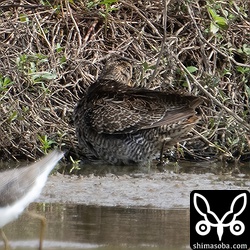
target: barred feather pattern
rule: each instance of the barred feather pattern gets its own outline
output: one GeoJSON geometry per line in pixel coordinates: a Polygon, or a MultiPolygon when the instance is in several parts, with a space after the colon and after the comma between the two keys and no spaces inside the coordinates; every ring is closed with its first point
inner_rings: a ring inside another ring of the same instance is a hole
{"type": "Polygon", "coordinates": [[[130,87],[129,84],[132,75],[132,71],[127,62],[119,61],[112,65],[112,68],[108,67],[107,75],[105,75],[105,69],[98,80],[90,86],[87,92],[78,103],[75,109],[75,121],[76,133],[79,145],[89,159],[100,159],[108,163],[121,165],[136,164],[142,165],[147,163],[158,156],[163,146],[169,148],[181,140],[187,137],[188,132],[192,129],[199,119],[196,115],[195,109],[202,101],[199,97],[174,93],[169,93],[139,88],[130,87]]]}

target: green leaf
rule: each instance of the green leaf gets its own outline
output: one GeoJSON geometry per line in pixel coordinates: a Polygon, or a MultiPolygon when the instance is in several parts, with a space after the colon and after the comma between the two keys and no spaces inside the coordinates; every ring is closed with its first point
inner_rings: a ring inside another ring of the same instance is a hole
{"type": "Polygon", "coordinates": [[[188,87],[189,85],[186,81],[181,85],[184,87],[188,87]]]}
{"type": "Polygon", "coordinates": [[[237,66],[236,68],[238,72],[242,73],[243,74],[248,73],[250,70],[250,68],[246,67],[237,66]]]}
{"type": "Polygon", "coordinates": [[[104,0],[100,2],[99,3],[99,4],[110,5],[114,3],[117,3],[119,1],[117,0],[104,0]]]}
{"type": "Polygon", "coordinates": [[[47,72],[34,72],[36,73],[31,73],[28,75],[32,76],[33,79],[35,79],[39,78],[45,80],[53,80],[57,78],[57,75],[53,73],[47,72]]]}
{"type": "Polygon", "coordinates": [[[62,64],[66,63],[67,60],[65,56],[64,55],[61,59],[60,57],[60,64],[62,64]]]}
{"type": "Polygon", "coordinates": [[[53,140],[51,140],[46,136],[48,135],[41,135],[43,136],[38,135],[38,138],[40,142],[42,145],[42,147],[41,147],[44,152],[47,153],[47,150],[51,148],[52,144],[56,144],[57,143],[53,140]]]}
{"type": "Polygon", "coordinates": [[[214,34],[216,34],[219,30],[219,29],[218,25],[217,25],[212,22],[210,24],[210,32],[214,34]]]}
{"type": "Polygon", "coordinates": [[[17,111],[12,111],[14,112],[10,115],[8,120],[11,122],[15,120],[16,119],[18,115],[17,111]]]}
{"type": "Polygon", "coordinates": [[[213,9],[209,7],[208,6],[208,11],[214,20],[217,15],[216,11],[213,9]]]}
{"type": "Polygon", "coordinates": [[[4,86],[7,86],[8,84],[12,84],[11,80],[8,76],[6,77],[5,77],[3,82],[4,86]]]}
{"type": "Polygon", "coordinates": [[[247,47],[250,45],[244,44],[243,43],[242,50],[245,54],[250,55],[250,47],[247,47]]]}
{"type": "Polygon", "coordinates": [[[191,73],[193,73],[197,71],[199,69],[197,67],[193,66],[189,66],[185,68],[191,73]]]}
{"type": "Polygon", "coordinates": [[[43,79],[48,80],[53,80],[57,78],[57,75],[53,73],[47,72],[40,72],[42,73],[41,76],[43,79]]]}
{"type": "Polygon", "coordinates": [[[100,15],[105,18],[106,16],[107,15],[101,12],[99,12],[100,15]]]}
{"type": "Polygon", "coordinates": [[[146,71],[150,69],[155,69],[155,65],[150,66],[146,61],[142,63],[142,64],[144,71],[146,71]]]}
{"type": "Polygon", "coordinates": [[[56,46],[56,52],[60,52],[64,50],[63,49],[59,43],[57,43],[56,46]]]}
{"type": "Polygon", "coordinates": [[[21,22],[28,22],[29,20],[29,18],[24,14],[20,14],[20,18],[19,16],[21,22]]]}
{"type": "Polygon", "coordinates": [[[216,24],[221,25],[219,26],[226,27],[227,25],[227,21],[224,17],[218,16],[216,16],[214,20],[216,24]]]}
{"type": "Polygon", "coordinates": [[[217,14],[215,10],[209,7],[208,6],[208,11],[210,14],[213,20],[213,22],[211,22],[210,26],[210,30],[212,33],[216,33],[217,32],[219,28],[220,27],[224,29],[225,28],[229,25],[228,24],[227,19],[217,14]],[[211,25],[215,26],[217,24],[219,27],[211,27],[211,25]]]}
{"type": "Polygon", "coordinates": [[[89,8],[89,9],[97,5],[95,2],[91,1],[89,2],[87,2],[87,8],[89,8]]]}

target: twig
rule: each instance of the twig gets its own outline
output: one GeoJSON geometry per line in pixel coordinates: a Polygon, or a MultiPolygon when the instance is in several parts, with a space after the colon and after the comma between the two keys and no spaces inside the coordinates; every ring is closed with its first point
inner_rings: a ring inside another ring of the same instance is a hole
{"type": "Polygon", "coordinates": [[[212,48],[216,51],[221,55],[233,62],[235,65],[243,67],[250,67],[250,65],[249,64],[245,64],[237,62],[233,57],[229,56],[207,41],[202,34],[198,26],[196,21],[195,20],[192,10],[191,10],[189,5],[187,4],[188,11],[193,22],[195,26],[199,36],[201,40],[212,48]]]}
{"type": "Polygon", "coordinates": [[[198,82],[195,78],[187,69],[177,57],[173,55],[177,62],[181,68],[193,81],[198,88],[208,97],[217,105],[222,108],[228,113],[231,115],[248,130],[250,131],[250,126],[245,120],[240,117],[230,109],[228,108],[220,102],[211,94],[198,82]]]}
{"type": "Polygon", "coordinates": [[[158,57],[155,67],[155,68],[151,77],[150,76],[150,81],[151,83],[154,79],[157,73],[159,64],[160,64],[161,58],[163,54],[165,46],[166,38],[167,21],[167,7],[170,1],[171,0],[163,0],[163,7],[164,5],[163,12],[163,38],[162,36],[161,48],[158,57]]]}
{"type": "Polygon", "coordinates": [[[122,2],[123,4],[128,6],[136,11],[148,24],[156,34],[160,37],[162,37],[162,36],[156,28],[150,21],[149,19],[145,17],[137,7],[133,4],[131,4],[125,1],[121,0],[120,0],[121,4],[122,2]]]}
{"type": "Polygon", "coordinates": [[[224,150],[217,145],[216,145],[210,141],[196,130],[193,128],[192,131],[193,132],[197,135],[203,140],[207,143],[208,143],[208,145],[213,147],[217,149],[223,153],[225,153],[229,155],[227,156],[232,156],[231,153],[224,150]]]}
{"type": "Polygon", "coordinates": [[[69,4],[69,1],[66,1],[67,11],[68,11],[73,22],[77,32],[78,36],[78,41],[79,45],[77,51],[77,55],[79,55],[81,50],[82,44],[82,39],[80,31],[76,21],[75,20],[74,16],[73,15],[72,10],[69,4]]]}
{"type": "Polygon", "coordinates": [[[45,9],[51,8],[51,6],[41,5],[30,5],[14,4],[9,4],[5,5],[0,5],[0,9],[16,8],[34,8],[32,9],[41,8],[47,8],[45,9]]]}

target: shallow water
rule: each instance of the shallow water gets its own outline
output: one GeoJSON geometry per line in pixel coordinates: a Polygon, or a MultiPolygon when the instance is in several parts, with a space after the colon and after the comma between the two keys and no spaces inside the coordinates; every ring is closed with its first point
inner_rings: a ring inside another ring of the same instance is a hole
{"type": "Polygon", "coordinates": [[[190,165],[182,166],[172,165],[163,172],[153,169],[147,172],[143,172],[138,169],[107,167],[93,167],[89,169],[85,168],[81,175],[63,175],[58,173],[49,177],[48,181],[39,199],[39,202],[62,203],[83,204],[97,206],[142,207],[168,209],[189,208],[189,200],[190,192],[194,190],[213,189],[211,190],[246,189],[250,189],[250,182],[249,173],[244,173],[241,169],[231,168],[221,169],[213,163],[199,165],[195,163],[190,163],[190,165]],[[216,173],[212,171],[214,169],[218,170],[216,173]]]}
{"type": "MultiPolygon", "coordinates": [[[[231,166],[225,167],[212,162],[198,163],[182,163],[178,164],[169,164],[162,172],[157,169],[152,169],[148,171],[142,171],[141,169],[97,166],[84,168],[80,175],[64,175],[58,173],[50,176],[37,203],[32,205],[31,209],[46,216],[48,223],[44,244],[44,249],[54,250],[65,249],[94,249],[107,250],[140,249],[144,250],[155,249],[161,250],[166,249],[189,249],[189,206],[190,192],[194,190],[207,189],[250,189],[250,165],[243,165],[239,167],[231,166]]],[[[21,250],[38,249],[39,222],[23,214],[19,219],[5,226],[5,231],[13,249],[21,250]]],[[[0,250],[4,244],[0,240],[0,250]]]]}
{"type": "MultiPolygon", "coordinates": [[[[90,206],[78,205],[46,204],[38,203],[32,205],[29,210],[35,211],[46,216],[48,222],[44,245],[44,249],[56,250],[59,249],[98,249],[102,250],[129,249],[185,249],[189,243],[189,209],[173,210],[152,209],[142,208],[97,207],[90,206]]],[[[35,219],[31,218],[26,215],[22,215],[18,220],[10,224],[5,227],[5,232],[9,239],[12,247],[17,250],[26,249],[37,249],[38,244],[39,222],[35,219]]]]}

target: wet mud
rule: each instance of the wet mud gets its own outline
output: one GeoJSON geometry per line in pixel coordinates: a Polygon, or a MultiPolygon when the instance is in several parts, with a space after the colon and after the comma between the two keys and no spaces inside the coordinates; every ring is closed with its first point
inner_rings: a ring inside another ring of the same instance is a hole
{"type": "Polygon", "coordinates": [[[129,173],[120,175],[109,173],[102,176],[97,176],[93,174],[83,175],[79,176],[75,175],[63,175],[58,173],[49,177],[48,181],[38,201],[38,202],[55,203],[78,204],[100,206],[142,207],[147,207],[168,209],[185,208],[189,207],[190,192],[193,190],[208,190],[249,189],[250,185],[250,179],[248,174],[238,174],[234,175],[230,174],[198,173],[175,173],[170,171],[161,173],[157,172],[147,173],[129,173]]]}

